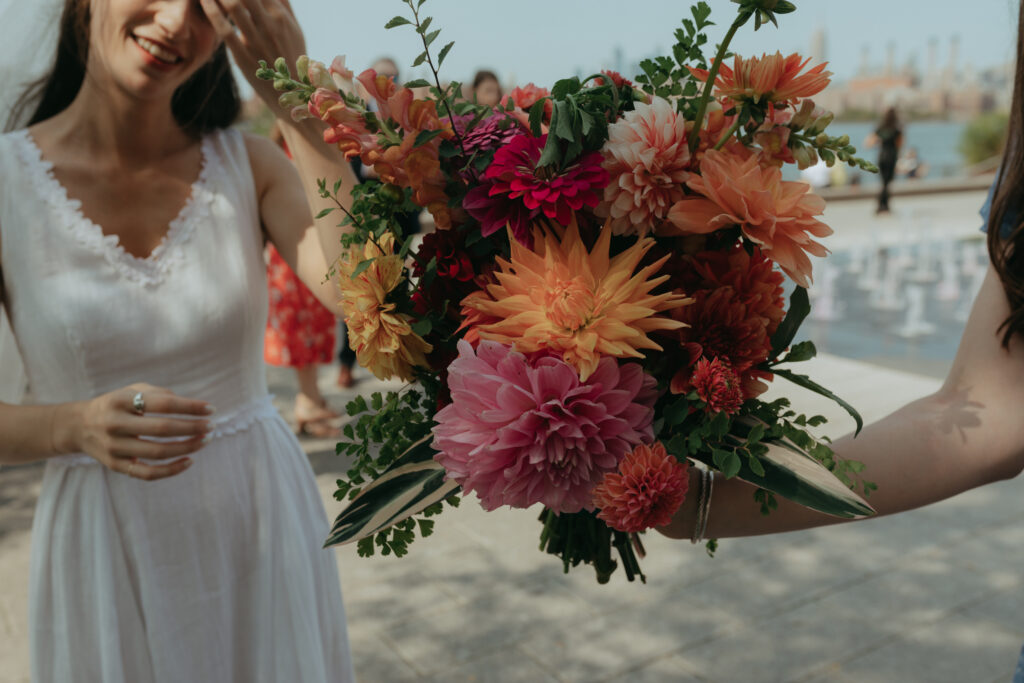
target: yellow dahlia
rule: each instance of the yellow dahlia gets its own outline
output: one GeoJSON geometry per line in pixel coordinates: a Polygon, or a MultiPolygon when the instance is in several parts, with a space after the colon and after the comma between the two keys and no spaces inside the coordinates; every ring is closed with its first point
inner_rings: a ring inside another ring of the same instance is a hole
{"type": "Polygon", "coordinates": [[[589,252],[580,237],[575,219],[561,237],[535,226],[533,249],[526,247],[510,236],[511,252],[509,260],[497,259],[499,270],[494,273],[496,282],[463,300],[463,309],[494,321],[478,325],[479,337],[512,345],[521,352],[551,351],[577,369],[584,381],[594,372],[602,356],[642,358],[641,349],[662,350],[647,334],[652,331],[677,329],[685,325],[658,313],[682,306],[691,300],[674,293],[651,294],[652,290],[667,279],[667,275],[653,277],[668,256],[637,270],[640,260],[654,244],[653,238],[642,238],[620,254],[611,258],[609,251],[612,229],[606,225],[601,231],[593,250],[589,252]]]}
{"type": "Polygon", "coordinates": [[[397,376],[406,381],[413,379],[413,367],[427,367],[425,355],[432,350],[432,346],[411,330],[410,316],[396,311],[396,305],[387,301],[388,294],[402,281],[402,260],[392,249],[393,237],[386,233],[380,244],[352,245],[339,259],[339,283],[350,345],[356,353],[358,362],[381,380],[397,376]],[[371,265],[358,275],[352,276],[361,261],[374,259],[371,265]]]}

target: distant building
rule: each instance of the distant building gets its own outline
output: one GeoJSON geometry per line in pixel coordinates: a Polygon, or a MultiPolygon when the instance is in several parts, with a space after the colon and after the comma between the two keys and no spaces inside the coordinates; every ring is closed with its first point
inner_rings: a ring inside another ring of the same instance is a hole
{"type": "MultiPolygon", "coordinates": [[[[990,111],[1008,108],[1012,88],[1013,64],[979,71],[959,62],[959,37],[951,36],[948,57],[944,65],[939,63],[939,41],[934,37],[929,40],[927,61],[922,72],[912,57],[902,68],[897,68],[894,58],[895,46],[891,44],[887,46],[885,63],[881,65],[871,63],[872,49],[866,45],[862,47],[861,63],[856,76],[845,81],[837,81],[815,100],[822,106],[835,112],[838,117],[879,115],[890,106],[895,106],[907,116],[967,119],[990,111]]],[[[823,50],[825,36],[816,32],[812,35],[810,49],[812,56],[823,50]]]]}

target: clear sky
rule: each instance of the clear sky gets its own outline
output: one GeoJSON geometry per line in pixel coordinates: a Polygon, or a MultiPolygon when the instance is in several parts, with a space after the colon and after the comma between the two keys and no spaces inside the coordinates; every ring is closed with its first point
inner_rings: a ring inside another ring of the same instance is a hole
{"type": "MultiPolygon", "coordinates": [[[[421,11],[435,19],[432,28],[443,29],[434,47],[438,49],[448,41],[456,42],[442,69],[442,77],[468,82],[477,68],[494,69],[502,80],[550,85],[557,78],[621,64],[627,68],[646,56],[667,51],[674,41],[672,34],[691,4],[686,0],[513,0],[427,0],[421,11]]],[[[895,45],[895,61],[900,66],[913,56],[922,68],[927,60],[929,37],[937,38],[937,59],[942,66],[949,61],[951,36],[959,35],[959,64],[982,68],[1013,61],[1018,0],[972,0],[962,3],[945,0],[795,0],[798,12],[780,17],[779,29],[769,25],[754,33],[752,22],[742,30],[734,44],[741,55],[773,51],[809,53],[812,31],[825,28],[827,57],[838,80],[855,74],[866,46],[873,63],[884,64],[889,44],[895,45]]],[[[384,24],[395,14],[409,15],[409,8],[400,0],[291,0],[306,34],[309,55],[327,62],[337,54],[346,54],[349,66],[358,73],[378,56],[393,55],[402,70],[402,79],[425,75],[423,68],[414,70],[410,66],[420,47],[410,26],[385,31],[384,24]]],[[[711,43],[717,42],[733,18],[736,5],[728,0],[709,0],[719,26],[712,28],[711,43]]]]}

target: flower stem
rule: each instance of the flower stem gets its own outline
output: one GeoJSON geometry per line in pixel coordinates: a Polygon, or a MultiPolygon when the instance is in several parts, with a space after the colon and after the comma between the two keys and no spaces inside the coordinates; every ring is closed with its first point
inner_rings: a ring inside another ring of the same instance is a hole
{"type": "MultiPolygon", "coordinates": [[[[439,73],[433,62],[426,39],[425,33],[420,32],[420,22],[418,12],[418,5],[411,0],[405,0],[413,12],[416,30],[421,36],[427,63],[433,75],[438,93],[443,95],[444,91],[442,90],[439,78],[439,73]]],[[[443,104],[452,127],[452,131],[455,137],[463,156],[466,157],[466,151],[464,147],[462,138],[458,132],[452,111],[448,103],[447,97],[441,97],[441,103],[443,104]]]]}
{"type": "Polygon", "coordinates": [[[751,13],[747,10],[741,10],[720,45],[709,72],[694,121],[696,134],[691,137],[689,143],[689,151],[692,156],[699,142],[699,131],[703,124],[703,118],[723,59],[730,43],[738,29],[749,20],[751,13]]]}
{"type": "Polygon", "coordinates": [[[737,130],[740,125],[740,117],[737,115],[736,119],[730,127],[720,138],[714,147],[715,150],[719,150],[737,130]]]}

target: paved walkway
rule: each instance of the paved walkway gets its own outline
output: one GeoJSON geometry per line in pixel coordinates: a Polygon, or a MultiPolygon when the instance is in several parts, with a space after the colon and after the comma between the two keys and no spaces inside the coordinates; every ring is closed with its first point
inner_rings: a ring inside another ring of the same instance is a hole
{"type": "MultiPolygon", "coordinates": [[[[434,537],[414,543],[407,558],[359,558],[351,545],[337,550],[357,671],[363,683],[402,683],[406,681],[581,682],[788,681],[810,683],[1006,683],[1024,638],[1024,501],[1018,480],[977,490],[923,510],[840,527],[761,538],[725,541],[714,560],[693,546],[652,535],[647,539],[646,584],[629,584],[619,571],[607,586],[597,585],[589,568],[564,577],[559,564],[536,550],[539,530],[535,512],[503,510],[486,515],[471,501],[440,516],[434,537]]],[[[28,682],[26,626],[29,528],[42,468],[31,466],[0,471],[0,683],[28,682]]],[[[858,406],[869,422],[938,387],[938,380],[826,355],[806,366],[810,374],[858,406]]],[[[894,224],[874,220],[864,202],[845,202],[829,219],[840,234],[881,240],[894,224]]],[[[306,441],[329,515],[340,510],[331,495],[336,477],[346,469],[329,442],[306,441]]],[[[804,411],[823,412],[832,419],[827,432],[837,436],[853,427],[840,411],[795,388],[776,384],[804,411]]],[[[940,209],[943,216],[970,216],[981,200],[966,194],[940,209]]],[[[271,388],[285,402],[293,390],[289,373],[271,369],[271,388]]],[[[940,198],[906,198],[896,210],[927,210],[940,198]]],[[[352,394],[335,391],[325,371],[322,385],[339,408],[352,394]]],[[[373,383],[365,379],[356,389],[369,392],[373,383]]],[[[976,220],[962,230],[976,230],[976,220]]]]}

